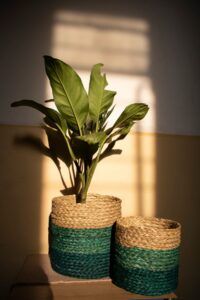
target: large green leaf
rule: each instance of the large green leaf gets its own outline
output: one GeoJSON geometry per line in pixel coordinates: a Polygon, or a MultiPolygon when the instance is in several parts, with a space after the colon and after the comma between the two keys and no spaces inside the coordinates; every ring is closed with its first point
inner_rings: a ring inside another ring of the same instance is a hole
{"type": "Polygon", "coordinates": [[[106,137],[106,133],[104,132],[96,132],[98,133],[93,133],[81,136],[76,137],[76,139],[81,140],[89,144],[96,144],[101,143],[102,140],[106,137]]]}
{"type": "Polygon", "coordinates": [[[61,132],[60,131],[56,131],[51,128],[47,126],[44,126],[44,129],[47,135],[48,139],[49,149],[51,153],[51,155],[58,167],[59,161],[58,159],[60,159],[69,167],[72,163],[72,159],[68,148],[61,132]]]}
{"type": "Polygon", "coordinates": [[[127,126],[132,122],[134,121],[143,119],[149,109],[147,105],[142,103],[135,103],[127,106],[120,116],[116,121],[113,127],[114,128],[122,128],[127,126]]]}
{"type": "Polygon", "coordinates": [[[108,145],[104,151],[100,156],[100,160],[101,160],[106,157],[115,154],[121,154],[122,150],[118,149],[113,149],[117,141],[124,139],[130,131],[132,126],[133,126],[134,122],[131,122],[130,124],[123,128],[121,128],[111,135],[109,137],[107,140],[108,145]],[[112,138],[115,137],[115,139],[112,138]]]}
{"type": "Polygon", "coordinates": [[[98,129],[98,122],[101,115],[107,111],[112,104],[116,92],[107,90],[104,88],[108,85],[105,74],[101,76],[101,68],[104,64],[97,64],[95,65],[94,65],[91,72],[89,88],[89,109],[90,117],[97,125],[96,124],[96,129],[98,129]]]}
{"type": "Polygon", "coordinates": [[[114,97],[116,94],[116,92],[115,91],[105,90],[104,91],[104,92],[101,110],[100,113],[101,114],[107,112],[107,111],[113,103],[114,97]]]}
{"type": "Polygon", "coordinates": [[[13,102],[11,105],[11,107],[25,106],[31,107],[39,111],[49,118],[51,122],[52,122],[59,125],[64,132],[65,132],[67,128],[65,120],[62,117],[58,112],[53,109],[47,107],[35,101],[31,100],[21,100],[19,101],[13,102]]]}
{"type": "Polygon", "coordinates": [[[82,135],[82,129],[81,129],[87,118],[89,108],[88,97],[81,80],[77,73],[73,69],[72,67],[58,59],[53,58],[49,56],[44,56],[45,60],[45,64],[46,72],[49,78],[56,106],[61,114],[65,117],[68,125],[72,130],[76,131],[78,130],[82,135]]]}
{"type": "Polygon", "coordinates": [[[28,106],[34,108],[42,113],[47,117],[44,119],[47,124],[53,127],[56,126],[56,127],[61,133],[66,143],[71,156],[74,161],[75,159],[75,157],[70,145],[70,143],[66,135],[66,133],[67,127],[66,122],[58,112],[53,109],[46,107],[32,100],[23,100],[15,102],[14,101],[11,105],[12,107],[23,106],[28,106]]]}
{"type": "Polygon", "coordinates": [[[103,141],[104,141],[106,137],[106,133],[104,132],[96,132],[98,133],[94,133],[81,136],[77,136],[73,138],[72,143],[73,150],[77,158],[78,157],[83,158],[87,160],[87,161],[92,159],[92,156],[96,153],[100,146],[102,142],[103,141]]]}

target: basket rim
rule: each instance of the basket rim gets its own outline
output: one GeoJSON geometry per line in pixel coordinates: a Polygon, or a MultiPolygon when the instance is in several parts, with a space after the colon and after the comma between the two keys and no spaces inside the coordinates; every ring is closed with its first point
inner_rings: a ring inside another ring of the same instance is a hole
{"type": "Polygon", "coordinates": [[[52,203],[53,203],[57,202],[62,201],[62,203],[72,205],[78,206],[91,204],[92,202],[99,201],[108,202],[110,199],[112,202],[116,201],[119,203],[123,202],[122,201],[121,199],[115,196],[111,195],[95,193],[88,193],[88,197],[89,199],[86,199],[86,201],[82,203],[77,203],[76,200],[76,196],[75,194],[65,195],[56,196],[52,198],[52,203]],[[98,198],[98,200],[96,199],[90,199],[93,198],[98,198]]]}
{"type": "Polygon", "coordinates": [[[143,230],[145,229],[148,230],[167,231],[173,231],[180,230],[181,228],[181,224],[178,222],[174,220],[166,218],[155,217],[137,216],[131,216],[127,217],[122,217],[118,218],[116,225],[121,227],[127,229],[135,228],[143,230]],[[152,221],[156,221],[161,223],[159,224],[164,224],[162,223],[166,224],[164,225],[171,224],[171,227],[167,228],[161,225],[162,226],[152,226],[152,223],[148,225],[147,223],[151,222],[152,221]]]}
{"type": "Polygon", "coordinates": [[[52,200],[52,207],[51,214],[53,223],[57,225],[62,227],[81,228],[100,228],[110,226],[114,224],[119,217],[121,217],[121,199],[110,195],[88,194],[87,202],[83,203],[76,203],[75,195],[56,197],[52,200]]]}

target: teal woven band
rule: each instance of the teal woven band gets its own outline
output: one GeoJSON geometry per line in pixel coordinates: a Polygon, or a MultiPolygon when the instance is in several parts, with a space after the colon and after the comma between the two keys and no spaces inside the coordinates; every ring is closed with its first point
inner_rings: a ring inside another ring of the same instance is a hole
{"type": "Polygon", "coordinates": [[[154,271],[166,271],[172,269],[178,265],[179,263],[179,254],[180,250],[179,247],[174,249],[166,250],[157,250],[145,249],[137,247],[130,248],[122,246],[118,244],[115,244],[115,257],[118,263],[122,266],[126,268],[139,268],[146,269],[154,271]]]}
{"type": "Polygon", "coordinates": [[[61,274],[75,277],[80,278],[85,278],[90,279],[101,278],[109,276],[109,272],[110,260],[109,253],[97,254],[71,254],[59,252],[55,250],[52,250],[51,257],[51,261],[53,269],[61,274]]]}
{"type": "Polygon", "coordinates": [[[119,286],[131,292],[138,294],[153,296],[157,296],[168,293],[172,292],[176,289],[178,280],[179,247],[174,249],[166,250],[154,250],[146,249],[135,247],[131,248],[125,247],[116,243],[115,246],[114,262],[112,268],[112,278],[114,283],[119,286]]]}
{"type": "Polygon", "coordinates": [[[67,275],[82,278],[100,278],[104,277],[109,276],[110,260],[110,253],[111,235],[112,227],[109,227],[97,229],[83,229],[63,228],[58,226],[54,224],[50,224],[50,253],[51,263],[54,270],[65,275],[67,275]]]}
{"type": "Polygon", "coordinates": [[[80,253],[84,254],[101,253],[107,253],[110,251],[110,247],[111,227],[109,227],[98,229],[79,229],[65,228],[59,227],[53,224],[51,226],[52,237],[53,235],[52,241],[51,248],[67,253],[80,253]]]}
{"type": "Polygon", "coordinates": [[[137,268],[129,269],[122,267],[119,263],[115,263],[113,267],[113,282],[118,286],[125,289],[130,292],[143,295],[153,296],[157,296],[165,294],[172,292],[176,289],[178,281],[178,266],[170,270],[166,271],[153,271],[146,269],[137,268]]]}

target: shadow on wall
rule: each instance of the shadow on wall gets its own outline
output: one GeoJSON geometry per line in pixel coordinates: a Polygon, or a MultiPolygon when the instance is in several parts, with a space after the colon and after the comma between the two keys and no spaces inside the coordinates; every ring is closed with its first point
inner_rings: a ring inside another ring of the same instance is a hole
{"type": "Polygon", "coordinates": [[[151,61],[152,65],[150,73],[157,99],[156,110],[156,127],[159,132],[169,132],[175,135],[157,135],[155,151],[156,161],[156,214],[160,217],[170,218],[179,221],[182,226],[182,242],[180,268],[180,279],[178,293],[182,299],[193,299],[198,297],[198,284],[199,286],[198,272],[200,266],[198,258],[200,250],[200,245],[198,237],[199,220],[197,212],[200,208],[199,200],[200,196],[199,188],[198,167],[200,164],[199,154],[200,148],[200,137],[193,135],[199,135],[200,130],[199,115],[200,106],[199,101],[200,86],[199,75],[199,68],[200,64],[199,55],[199,30],[200,26],[199,15],[199,10],[193,0],[189,3],[177,1],[173,1],[170,6],[167,1],[161,1],[162,5],[154,7],[151,14],[146,14],[151,26],[151,35],[150,37],[152,46],[151,61]]]}
{"type": "MultiPolygon", "coordinates": [[[[41,196],[42,188],[41,184],[42,164],[42,156],[30,149],[17,146],[14,141],[17,136],[22,136],[28,134],[33,134],[41,138],[41,131],[37,128],[18,126],[9,126],[4,125],[0,126],[1,138],[0,156],[1,174],[0,226],[1,230],[0,257],[0,289],[1,299],[6,298],[10,285],[13,281],[27,255],[33,253],[38,253],[40,250],[40,229],[41,196]]],[[[33,1],[18,1],[16,2],[4,2],[1,6],[0,12],[1,56],[1,82],[3,83],[1,91],[1,123],[6,124],[30,124],[42,119],[37,114],[28,109],[16,110],[10,108],[10,102],[26,98],[44,99],[45,95],[45,84],[42,66],[42,55],[50,51],[51,10],[46,8],[46,4],[42,3],[38,4],[33,1]]]]}
{"type": "Polygon", "coordinates": [[[2,141],[2,145],[0,151],[0,159],[2,179],[1,180],[0,222],[1,232],[0,258],[1,272],[0,277],[1,297],[6,296],[10,284],[11,284],[20,268],[26,255],[33,253],[38,253],[40,246],[39,236],[40,228],[40,216],[41,184],[42,160],[41,155],[27,148],[20,147],[14,144],[15,137],[23,135],[24,133],[35,134],[41,137],[41,130],[34,128],[30,128],[11,126],[0,126],[2,141]]]}
{"type": "Polygon", "coordinates": [[[196,298],[198,289],[199,267],[199,253],[200,249],[199,234],[199,210],[200,206],[199,201],[199,173],[200,159],[199,155],[200,151],[200,137],[184,136],[174,136],[162,135],[157,138],[157,181],[158,185],[157,194],[157,215],[161,217],[166,217],[179,221],[182,226],[181,262],[180,267],[180,277],[179,292],[183,299],[192,299],[196,298]]]}
{"type": "MultiPolygon", "coordinates": [[[[48,94],[42,70],[42,55],[47,54],[57,55],[59,50],[61,59],[74,61],[76,67],[86,74],[91,65],[101,60],[108,63],[108,70],[113,76],[112,86],[116,91],[123,83],[126,89],[119,91],[122,101],[130,100],[146,102],[150,96],[154,99],[155,123],[151,130],[166,132],[191,133],[198,129],[198,105],[199,85],[195,85],[197,73],[195,38],[199,27],[192,3],[186,5],[180,1],[173,1],[172,5],[165,1],[125,1],[107,1],[105,6],[102,2],[88,1],[59,1],[38,2],[25,1],[15,4],[4,4],[0,27],[3,48],[1,73],[3,74],[4,85],[2,107],[2,122],[6,122],[8,103],[24,98],[45,99],[48,94]],[[85,39],[85,43],[93,41],[90,45],[85,44],[84,52],[85,58],[75,63],[77,55],[82,56],[82,47],[71,45],[71,53],[67,45],[63,45],[61,40],[55,42],[54,38],[58,38],[58,31],[66,30],[66,23],[58,29],[55,25],[55,16],[57,11],[72,12],[81,18],[81,14],[87,13],[85,28],[78,17],[79,23],[73,24],[74,14],[67,24],[67,34],[72,37],[71,42],[76,42],[79,31],[79,40],[84,39],[83,30],[89,33],[91,39],[85,39]],[[134,20],[141,19],[145,21],[139,30],[143,37],[132,38],[137,29],[127,32],[123,31],[121,41],[116,33],[115,17],[125,20],[128,18],[134,20]],[[97,15],[104,16],[103,20],[111,24],[102,28],[94,17],[97,15]],[[120,46],[120,52],[112,49],[109,54],[107,46],[112,42],[110,38],[120,46]],[[141,83],[141,75],[148,88],[138,92],[137,88],[141,83]],[[149,25],[148,40],[144,39],[145,34],[144,23],[149,25]],[[12,66],[13,73],[8,72],[8,66],[12,66]],[[137,84],[133,83],[131,76],[135,76],[137,84]],[[137,53],[139,64],[133,59],[137,53]],[[143,53],[139,53],[142,47],[146,47],[143,53]],[[78,31],[73,33],[74,24],[78,31]],[[141,99],[134,99],[139,95],[141,99]],[[189,102],[193,100],[194,106],[189,102]],[[136,43],[139,51],[135,48],[136,43]]],[[[198,265],[196,260],[199,247],[196,230],[199,226],[197,212],[199,208],[198,197],[197,174],[199,138],[167,136],[158,135],[157,138],[148,136],[153,150],[148,162],[138,153],[138,177],[136,186],[139,192],[139,214],[147,214],[148,198],[151,194],[155,215],[176,219],[182,223],[184,232],[182,250],[180,294],[189,299],[196,297],[198,281],[197,273],[198,265]],[[141,178],[148,175],[149,179],[141,184],[141,178]],[[152,166],[150,173],[148,167],[149,161],[152,166]],[[152,194],[147,193],[149,186],[152,194]],[[186,277],[190,273],[190,280],[186,277]]],[[[27,129],[27,135],[38,130],[30,128],[1,126],[3,145],[0,150],[0,155],[2,170],[2,195],[0,215],[1,229],[1,277],[2,295],[17,272],[26,254],[40,251],[42,175],[42,157],[30,149],[20,148],[13,144],[14,136],[23,135],[27,129]]],[[[9,112],[10,122],[30,124],[41,119],[39,115],[26,108],[9,112]]],[[[149,152],[148,142],[136,141],[138,151],[149,152]]],[[[40,137],[41,131],[36,133],[40,137]]]]}

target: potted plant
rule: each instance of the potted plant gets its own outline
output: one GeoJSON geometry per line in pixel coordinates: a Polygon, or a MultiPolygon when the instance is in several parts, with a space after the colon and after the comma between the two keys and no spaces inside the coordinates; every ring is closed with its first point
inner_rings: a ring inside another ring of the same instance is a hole
{"type": "Polygon", "coordinates": [[[56,271],[67,275],[85,278],[99,278],[108,276],[109,272],[110,250],[110,245],[112,226],[121,213],[121,200],[115,197],[88,193],[89,188],[97,165],[102,159],[113,154],[118,154],[122,151],[114,148],[116,142],[125,138],[135,122],[144,118],[148,110],[148,105],[141,103],[129,104],[111,127],[106,126],[108,119],[114,109],[113,100],[116,92],[105,89],[107,85],[106,75],[101,73],[102,64],[97,64],[93,66],[90,77],[89,90],[87,94],[79,76],[71,66],[58,59],[48,56],[44,56],[46,72],[52,88],[53,98],[57,110],[45,106],[32,100],[23,100],[12,103],[11,107],[22,106],[29,106],[40,111],[43,115],[50,146],[55,147],[57,137],[61,140],[62,152],[57,152],[54,157],[57,164],[60,158],[64,161],[70,171],[71,187],[66,186],[63,192],[64,196],[53,198],[50,227],[51,236],[50,243],[50,255],[52,266],[56,271]]]}

